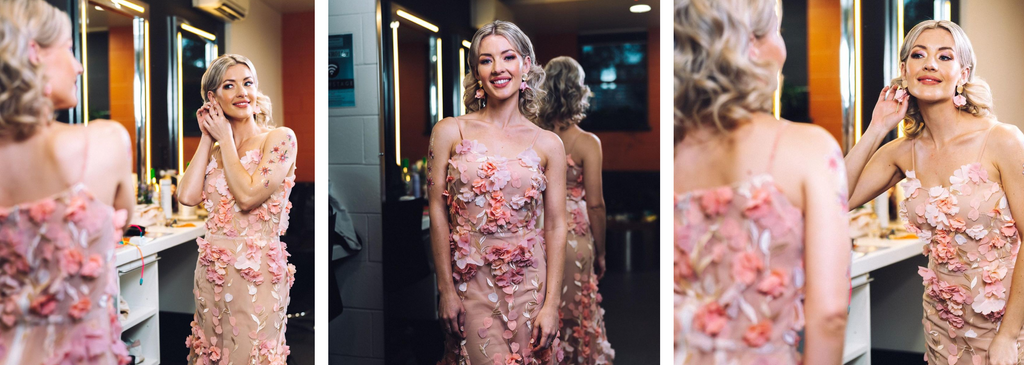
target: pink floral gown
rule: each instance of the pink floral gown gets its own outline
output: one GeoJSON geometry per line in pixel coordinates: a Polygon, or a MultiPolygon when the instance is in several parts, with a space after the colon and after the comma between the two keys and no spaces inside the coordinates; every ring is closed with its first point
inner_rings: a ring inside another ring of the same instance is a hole
{"type": "MultiPolygon", "coordinates": [[[[546,274],[545,245],[543,230],[539,228],[543,207],[542,197],[547,181],[540,165],[541,160],[532,145],[513,159],[491,154],[483,144],[462,137],[460,120],[456,119],[462,139],[448,165],[447,186],[444,193],[449,211],[449,222],[453,283],[465,309],[465,340],[447,336],[445,354],[439,364],[551,364],[559,357],[550,350],[539,353],[531,353],[532,322],[544,303],[546,274]]],[[[557,341],[551,348],[559,349],[557,341]]]]}
{"type": "MultiPolygon", "coordinates": [[[[989,180],[987,170],[978,162],[962,165],[949,178],[950,186],[922,187],[914,169],[906,172],[906,181],[902,184],[907,197],[900,205],[900,215],[909,231],[918,235],[924,244],[922,253],[929,258],[928,268],[918,268],[925,288],[923,298],[923,322],[927,347],[925,358],[930,364],[987,364],[987,352],[1003,316],[1011,284],[1015,260],[1020,246],[1020,237],[1010,212],[1004,192],[998,183],[989,180]]],[[[1018,338],[1018,352],[1024,339],[1024,332],[1018,338]]],[[[916,158],[912,156],[913,166],[916,170],[916,158]]],[[[1024,353],[1019,353],[1018,357],[1024,359],[1024,353]]]]}
{"type": "Polygon", "coordinates": [[[95,199],[84,184],[79,183],[50,197],[12,207],[0,207],[0,348],[0,364],[125,364],[130,361],[125,344],[120,341],[122,328],[116,313],[115,303],[120,289],[114,258],[115,246],[121,237],[127,214],[95,199]]]}
{"type": "MultiPolygon", "coordinates": [[[[195,273],[196,312],[192,324],[192,333],[185,341],[190,350],[188,360],[190,364],[284,364],[290,352],[285,340],[286,324],[286,309],[290,300],[289,291],[294,281],[295,267],[287,262],[286,244],[278,239],[288,228],[288,215],[292,205],[288,200],[295,178],[293,172],[289,174],[276,192],[260,206],[247,212],[241,210],[234,201],[217,158],[212,157],[206,169],[203,203],[210,215],[206,222],[206,236],[197,239],[199,255],[195,273]]],[[[240,160],[246,170],[252,175],[263,158],[284,162],[287,158],[276,153],[264,157],[258,148],[245,153],[240,160]]],[[[278,150],[286,152],[296,146],[290,137],[278,150]]],[[[212,156],[220,156],[219,148],[213,152],[212,156]]]]}
{"type": "Polygon", "coordinates": [[[678,195],[675,200],[674,294],[676,363],[700,365],[751,364],[798,364],[802,359],[796,348],[800,340],[798,333],[804,326],[802,303],[805,279],[803,260],[804,243],[804,219],[801,211],[792,205],[776,186],[771,174],[764,173],[729,186],[694,191],[678,195]]]}
{"type": "Polygon", "coordinates": [[[560,307],[562,348],[564,352],[563,364],[610,364],[614,357],[614,351],[607,339],[604,322],[604,309],[599,306],[602,299],[598,291],[598,281],[593,268],[595,250],[587,212],[586,194],[583,183],[583,167],[576,164],[571,155],[567,155],[567,193],[568,233],[563,278],[562,302],[560,307]]]}

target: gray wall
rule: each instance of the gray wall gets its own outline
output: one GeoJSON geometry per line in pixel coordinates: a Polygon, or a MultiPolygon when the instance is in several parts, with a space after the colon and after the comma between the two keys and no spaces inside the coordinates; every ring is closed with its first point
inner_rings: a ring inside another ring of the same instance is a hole
{"type": "Polygon", "coordinates": [[[379,135],[379,74],[376,21],[376,0],[335,0],[329,2],[329,34],[353,34],[356,106],[348,108],[332,108],[329,112],[329,174],[333,187],[331,194],[337,196],[349,210],[363,249],[356,255],[344,259],[338,270],[332,274],[337,276],[345,312],[329,324],[329,363],[351,365],[384,364],[384,334],[382,266],[381,249],[381,178],[379,135]]]}

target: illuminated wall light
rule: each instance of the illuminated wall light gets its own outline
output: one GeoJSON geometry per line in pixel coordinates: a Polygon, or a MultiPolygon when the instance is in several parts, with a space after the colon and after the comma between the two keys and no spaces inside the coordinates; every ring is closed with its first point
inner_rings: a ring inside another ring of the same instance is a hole
{"type": "Polygon", "coordinates": [[[780,70],[777,76],[777,88],[773,94],[773,114],[776,120],[781,119],[781,95],[783,78],[780,70]]]}
{"type": "Polygon", "coordinates": [[[463,40],[461,43],[463,47],[468,48],[466,49],[471,48],[471,43],[469,41],[463,40]]]}
{"type": "Polygon", "coordinates": [[[855,120],[855,143],[859,142],[862,132],[863,114],[862,107],[862,63],[861,58],[862,54],[861,29],[861,0],[854,0],[853,8],[854,10],[854,38],[855,52],[854,56],[855,68],[854,110],[855,120]]]}
{"type": "MultiPolygon", "coordinates": [[[[905,33],[904,28],[904,5],[902,0],[896,0],[897,10],[897,53],[902,48],[902,44],[904,40],[905,33]]],[[[897,55],[897,68],[899,61],[897,55]]]]}
{"type": "Polygon", "coordinates": [[[145,9],[143,7],[125,0],[110,0],[114,3],[120,6],[126,7],[140,13],[145,13],[145,9]]]}
{"type": "MultiPolygon", "coordinates": [[[[146,86],[145,91],[145,96],[147,105],[146,112],[146,128],[145,133],[146,147],[146,171],[149,171],[152,167],[151,128],[152,123],[151,114],[151,95],[150,72],[149,23],[147,19],[144,22],[144,37],[145,81],[146,86]]],[[[179,169],[178,173],[180,174],[183,172],[179,169]]]]}
{"type": "Polygon", "coordinates": [[[636,4],[638,5],[633,5],[629,7],[630,12],[635,13],[644,13],[649,12],[652,8],[648,5],[644,4],[636,4]]]}
{"type": "Polygon", "coordinates": [[[190,25],[186,24],[181,24],[182,29],[186,30],[199,36],[216,42],[216,36],[210,33],[194,27],[190,25]]]}
{"type": "Polygon", "coordinates": [[[444,99],[443,95],[442,72],[442,39],[437,37],[436,46],[437,68],[437,92],[438,96],[437,101],[437,122],[444,118],[443,107],[444,103],[440,101],[444,99]]]}
{"type": "Polygon", "coordinates": [[[183,149],[183,102],[182,57],[182,34],[179,30],[177,33],[177,45],[178,49],[176,62],[177,66],[177,98],[179,106],[177,120],[178,118],[178,129],[177,133],[178,149],[178,171],[183,171],[184,166],[183,149]]]}
{"type": "Polygon", "coordinates": [[[391,23],[393,42],[393,60],[395,89],[394,94],[395,104],[394,102],[395,118],[395,161],[396,165],[401,165],[400,124],[400,93],[398,51],[398,22],[396,21],[391,23]]]}
{"type": "MultiPolygon", "coordinates": [[[[466,71],[465,70],[465,60],[466,56],[465,54],[466,48],[459,48],[459,86],[458,84],[459,96],[458,103],[460,107],[460,115],[464,115],[466,113],[464,100],[465,94],[465,90],[464,83],[466,71]]],[[[463,41],[464,46],[469,42],[463,41]]]]}
{"type": "MultiPolygon", "coordinates": [[[[897,12],[897,44],[895,62],[895,68],[898,74],[902,74],[902,70],[900,68],[900,52],[904,39],[905,34],[904,29],[904,4],[902,0],[896,0],[897,12]]],[[[897,132],[899,137],[905,137],[904,128],[904,121],[901,120],[898,125],[897,132]]]]}
{"type": "Polygon", "coordinates": [[[106,11],[103,8],[97,5],[98,6],[94,6],[94,9],[98,11],[106,11]]]}
{"type": "Polygon", "coordinates": [[[402,10],[397,10],[397,15],[412,22],[425,28],[435,33],[439,32],[439,28],[436,26],[417,17],[402,10]]]}
{"type": "Polygon", "coordinates": [[[943,11],[944,9],[943,15],[943,19],[949,21],[951,21],[951,1],[947,0],[943,2],[943,11]]]}
{"type": "MultiPolygon", "coordinates": [[[[82,76],[82,111],[83,109],[82,117],[84,124],[88,125],[89,121],[88,78],[87,74],[83,73],[82,76]]],[[[81,62],[83,70],[88,70],[88,66],[87,37],[83,36],[81,39],[81,62]]],[[[81,34],[87,34],[87,12],[82,11],[80,15],[81,34]]],[[[81,4],[81,8],[86,8],[86,0],[82,0],[81,4]]]]}

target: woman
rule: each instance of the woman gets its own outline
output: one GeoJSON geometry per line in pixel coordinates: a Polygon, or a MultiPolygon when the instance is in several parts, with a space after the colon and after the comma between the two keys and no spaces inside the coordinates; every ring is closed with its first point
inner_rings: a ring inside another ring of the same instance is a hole
{"type": "Polygon", "coordinates": [[[130,360],[125,346],[120,340],[121,328],[115,305],[119,290],[114,257],[115,245],[126,226],[127,212],[133,209],[134,200],[129,136],[119,122],[93,121],[86,126],[55,123],[53,111],[74,108],[77,104],[76,78],[83,69],[70,50],[73,44],[69,15],[40,0],[1,0],[0,5],[0,102],[0,156],[4,156],[0,169],[0,282],[0,363],[13,364],[65,363],[84,364],[125,364],[130,360]]]}
{"type": "Polygon", "coordinates": [[[610,364],[615,355],[606,336],[603,318],[604,310],[599,306],[601,299],[597,292],[598,281],[605,273],[605,210],[602,186],[602,152],[599,137],[582,129],[577,125],[585,116],[590,90],[584,83],[583,68],[572,58],[563,56],[552,59],[545,67],[545,80],[541,88],[546,92],[540,107],[536,123],[543,128],[555,132],[565,144],[567,168],[566,182],[567,186],[566,205],[568,217],[568,233],[563,278],[560,336],[566,364],[610,364]]]}
{"type": "Polygon", "coordinates": [[[675,273],[676,363],[690,364],[841,364],[849,292],[847,275],[850,247],[847,231],[846,191],[842,155],[835,140],[820,127],[775,119],[770,113],[773,90],[778,89],[777,76],[787,56],[779,28],[780,20],[775,0],[683,0],[677,4],[675,18],[676,40],[675,69],[677,140],[675,151],[675,273]],[[804,354],[799,354],[800,332],[804,331],[804,354]]]}
{"type": "Polygon", "coordinates": [[[468,59],[470,70],[464,81],[467,115],[456,118],[445,118],[433,128],[428,156],[428,176],[432,248],[440,296],[439,313],[447,338],[443,364],[524,363],[552,363],[559,360],[557,332],[566,229],[565,208],[565,153],[559,138],[529,122],[536,117],[541,92],[535,88],[543,82],[544,72],[536,63],[532,45],[528,37],[512,23],[496,21],[482,27],[473,37],[468,59]]]}
{"type": "Polygon", "coordinates": [[[202,94],[207,103],[196,113],[202,134],[198,148],[180,183],[179,200],[186,205],[204,204],[210,215],[206,222],[206,238],[198,238],[199,254],[195,275],[196,312],[192,324],[192,333],[185,341],[190,348],[189,363],[284,364],[290,349],[285,343],[286,312],[295,269],[287,260],[286,244],[279,239],[288,227],[289,195],[294,184],[297,147],[294,131],[286,127],[274,127],[270,119],[270,99],[258,91],[257,71],[245,56],[229,54],[216,58],[202,78],[202,94]]]}
{"type": "Polygon", "coordinates": [[[919,270],[925,287],[923,321],[927,347],[926,358],[930,364],[1017,364],[1020,358],[1021,325],[1024,320],[1024,275],[1017,252],[1020,243],[1019,226],[1012,217],[1024,216],[1024,197],[1018,192],[1024,189],[1024,136],[1017,127],[998,122],[992,112],[992,97],[987,84],[975,76],[976,60],[970,41],[959,26],[952,22],[928,20],[916,25],[908,34],[900,52],[900,76],[881,92],[867,131],[846,157],[852,207],[861,205],[906,178],[902,185],[907,198],[900,204],[900,213],[908,230],[922,238],[929,265],[919,270]],[[879,148],[882,138],[902,120],[906,135],[879,148]]]}

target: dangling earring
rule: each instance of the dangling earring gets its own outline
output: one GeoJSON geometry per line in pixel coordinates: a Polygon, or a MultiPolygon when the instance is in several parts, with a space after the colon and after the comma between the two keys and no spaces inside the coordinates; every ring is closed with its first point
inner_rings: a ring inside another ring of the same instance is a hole
{"type": "Polygon", "coordinates": [[[473,96],[477,99],[483,99],[485,95],[485,94],[482,88],[482,81],[478,81],[478,87],[476,91],[475,92],[475,96],[473,96]]]}
{"type": "Polygon", "coordinates": [[[901,103],[905,102],[909,95],[906,88],[906,79],[901,79],[900,87],[897,87],[897,90],[895,91],[894,98],[897,102],[901,103]]]}
{"type": "Polygon", "coordinates": [[[966,98],[963,93],[963,85],[958,85],[956,89],[956,94],[953,99],[953,104],[958,108],[965,106],[967,102],[966,98]]]}
{"type": "Polygon", "coordinates": [[[527,75],[528,74],[524,73],[521,78],[520,91],[523,91],[530,88],[528,84],[527,83],[527,75]]]}

